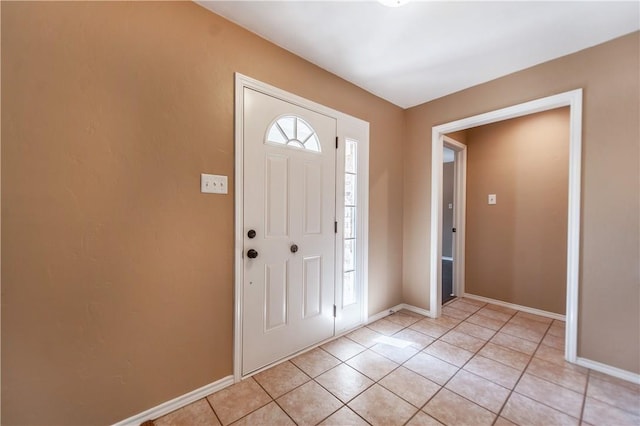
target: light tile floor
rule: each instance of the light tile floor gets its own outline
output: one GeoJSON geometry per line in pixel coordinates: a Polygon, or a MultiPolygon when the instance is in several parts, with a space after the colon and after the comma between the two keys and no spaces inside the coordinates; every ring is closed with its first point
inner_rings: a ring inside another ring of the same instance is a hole
{"type": "Polygon", "coordinates": [[[444,307],[442,318],[430,319],[408,311],[401,311],[357,330],[156,420],[156,426],[183,425],[422,425],[640,425],[640,386],[565,362],[563,358],[565,323],[469,299],[459,299],[444,307]]]}

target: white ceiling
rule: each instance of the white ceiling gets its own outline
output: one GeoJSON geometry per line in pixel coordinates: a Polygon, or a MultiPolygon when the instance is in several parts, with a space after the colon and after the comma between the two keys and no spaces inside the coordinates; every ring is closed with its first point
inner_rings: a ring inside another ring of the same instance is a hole
{"type": "Polygon", "coordinates": [[[339,1],[197,1],[201,5],[282,47],[382,98],[404,108],[411,107],[543,62],[587,48],[640,29],[640,1],[616,2],[606,1],[596,2],[572,1],[567,2],[527,1],[494,2],[414,1],[398,8],[388,8],[374,1],[343,2],[339,1]]]}

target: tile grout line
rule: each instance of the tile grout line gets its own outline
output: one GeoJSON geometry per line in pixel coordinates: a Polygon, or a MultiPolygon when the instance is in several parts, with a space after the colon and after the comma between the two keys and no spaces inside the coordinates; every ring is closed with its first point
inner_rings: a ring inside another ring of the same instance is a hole
{"type": "Polygon", "coordinates": [[[580,414],[579,422],[582,424],[584,416],[584,413],[586,405],[587,394],[590,380],[591,376],[591,371],[589,368],[587,371],[587,379],[585,385],[584,393],[583,398],[580,414]]]}
{"type": "Polygon", "coordinates": [[[513,386],[499,411],[498,416],[496,419],[501,416],[504,409],[506,405],[515,391],[516,388],[529,367],[535,355],[548,331],[553,323],[553,320],[547,327],[544,334],[536,346],[535,350],[532,353],[527,364],[523,369],[520,374],[513,386]]]}
{"type": "MultiPolygon", "coordinates": [[[[209,405],[220,425],[224,425],[223,424],[220,418],[216,412],[213,406],[209,400],[208,397],[209,395],[208,395],[203,398],[206,400],[206,401],[208,405],[209,405]]],[[[214,395],[212,394],[214,393],[210,394],[210,395],[214,395]]]]}

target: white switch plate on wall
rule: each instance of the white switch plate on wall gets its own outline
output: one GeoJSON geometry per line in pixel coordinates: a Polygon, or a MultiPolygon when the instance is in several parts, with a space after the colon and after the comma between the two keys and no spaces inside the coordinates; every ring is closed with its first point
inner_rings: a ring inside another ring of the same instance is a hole
{"type": "Polygon", "coordinates": [[[228,194],[227,183],[227,176],[206,174],[201,174],[201,192],[203,193],[228,194]]]}
{"type": "Polygon", "coordinates": [[[488,197],[488,204],[491,205],[495,205],[497,202],[496,194],[489,194],[488,197]]]}

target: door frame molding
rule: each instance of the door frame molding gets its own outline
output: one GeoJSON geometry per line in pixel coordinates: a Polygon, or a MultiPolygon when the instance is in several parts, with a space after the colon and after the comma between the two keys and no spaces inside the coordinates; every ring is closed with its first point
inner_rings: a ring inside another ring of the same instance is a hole
{"type": "Polygon", "coordinates": [[[565,360],[576,363],[577,356],[578,305],[580,252],[580,226],[582,135],[582,108],[583,90],[579,88],[574,90],[538,99],[432,127],[431,180],[430,263],[429,287],[430,293],[430,311],[432,316],[437,317],[441,315],[441,301],[439,297],[441,271],[442,217],[442,151],[445,134],[470,128],[506,120],[566,106],[570,108],[568,207],[567,248],[567,272],[566,289],[567,293],[566,314],[565,360]]]}
{"type": "MultiPolygon", "coordinates": [[[[243,168],[244,152],[243,114],[244,106],[244,89],[249,88],[293,104],[337,119],[337,135],[341,143],[340,152],[344,153],[344,138],[357,139],[361,144],[358,149],[359,160],[358,167],[358,198],[359,208],[358,217],[363,232],[356,248],[361,254],[360,263],[360,284],[362,288],[362,305],[360,323],[365,324],[368,314],[368,241],[369,177],[369,123],[354,117],[236,72],[235,77],[234,135],[235,159],[234,184],[234,338],[233,373],[234,383],[242,380],[242,335],[244,262],[243,258],[244,242],[243,206],[244,186],[244,172],[243,168]],[[356,136],[365,134],[365,138],[356,136]]],[[[342,194],[339,185],[344,186],[344,177],[337,172],[345,167],[336,167],[336,194],[342,194]]],[[[342,257],[338,258],[339,251],[336,251],[336,271],[342,263],[342,257]]],[[[343,221],[338,217],[339,229],[343,221]]],[[[335,235],[341,238],[342,231],[335,235]]]]}
{"type": "MultiPolygon", "coordinates": [[[[453,242],[452,254],[453,256],[453,288],[454,294],[458,297],[462,296],[465,292],[465,253],[466,211],[466,182],[467,160],[467,146],[448,136],[443,136],[443,145],[454,151],[454,215],[453,219],[456,230],[453,242]]],[[[442,290],[442,278],[440,273],[440,287],[442,290]]]]}

